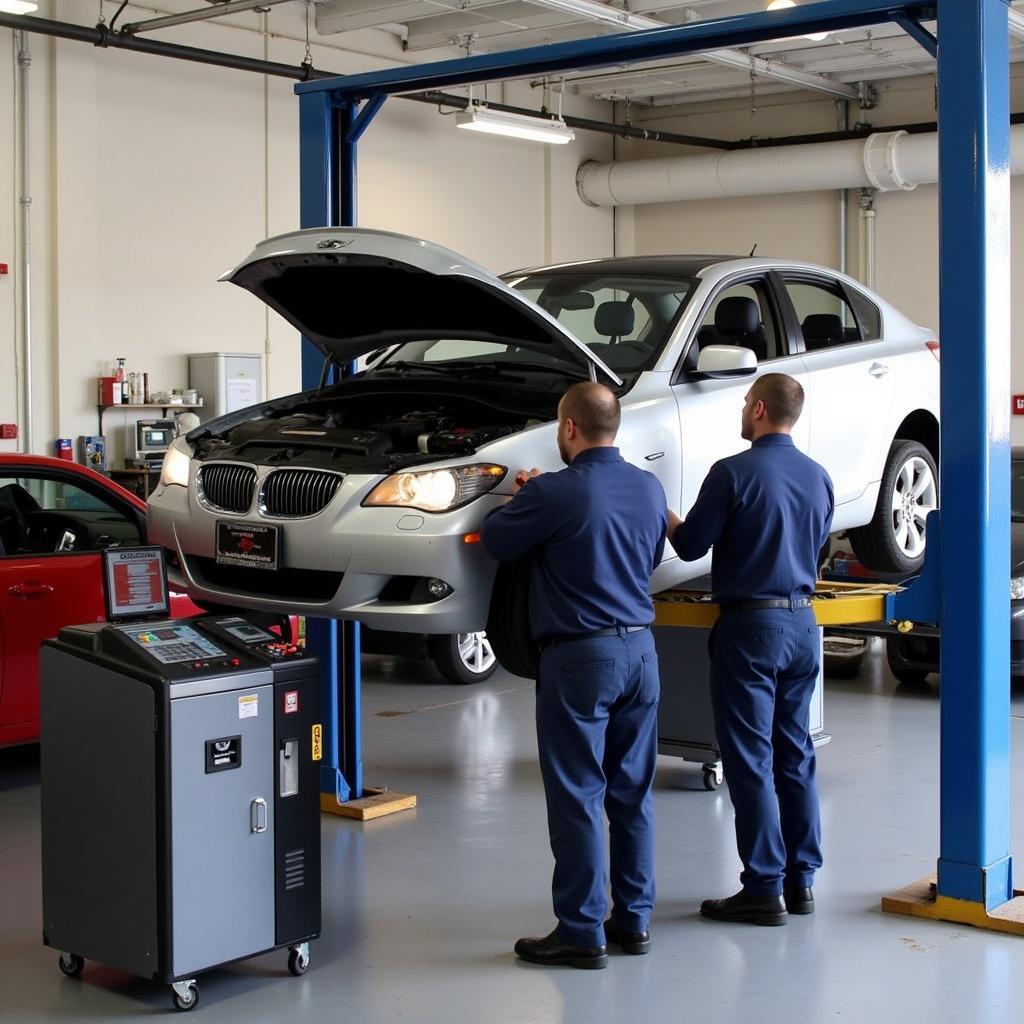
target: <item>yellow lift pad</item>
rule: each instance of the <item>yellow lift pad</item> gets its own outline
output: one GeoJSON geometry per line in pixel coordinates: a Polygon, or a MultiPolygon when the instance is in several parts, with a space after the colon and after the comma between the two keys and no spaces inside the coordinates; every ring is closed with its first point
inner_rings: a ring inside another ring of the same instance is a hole
{"type": "MultiPolygon", "coordinates": [[[[884,621],[888,620],[887,599],[903,588],[896,585],[873,583],[867,584],[818,581],[812,600],[812,608],[819,626],[846,625],[884,621]]],[[[680,588],[662,592],[653,596],[657,626],[684,626],[709,628],[717,620],[720,610],[718,605],[711,602],[708,593],[680,588]]]]}

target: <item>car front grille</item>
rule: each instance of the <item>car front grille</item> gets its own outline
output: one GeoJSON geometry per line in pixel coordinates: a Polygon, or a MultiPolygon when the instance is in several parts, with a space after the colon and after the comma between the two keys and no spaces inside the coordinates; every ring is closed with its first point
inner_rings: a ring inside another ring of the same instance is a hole
{"type": "Polygon", "coordinates": [[[282,518],[296,518],[313,516],[324,510],[334,497],[343,480],[342,475],[331,472],[306,469],[282,469],[270,473],[263,482],[260,505],[261,511],[266,515],[282,518]]]}
{"type": "Polygon", "coordinates": [[[251,467],[235,464],[222,463],[205,465],[200,467],[197,478],[201,499],[214,508],[231,513],[244,513],[250,510],[256,479],[256,471],[251,467]]]}

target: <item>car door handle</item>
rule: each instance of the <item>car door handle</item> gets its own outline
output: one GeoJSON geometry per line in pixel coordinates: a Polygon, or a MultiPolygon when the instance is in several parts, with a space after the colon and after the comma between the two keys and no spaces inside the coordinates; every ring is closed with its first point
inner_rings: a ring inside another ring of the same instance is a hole
{"type": "Polygon", "coordinates": [[[47,595],[53,593],[54,589],[53,585],[31,581],[14,585],[9,588],[9,593],[16,598],[29,598],[47,595]]]}
{"type": "Polygon", "coordinates": [[[889,365],[876,362],[869,367],[868,373],[877,378],[885,376],[889,371],[889,365]]]}

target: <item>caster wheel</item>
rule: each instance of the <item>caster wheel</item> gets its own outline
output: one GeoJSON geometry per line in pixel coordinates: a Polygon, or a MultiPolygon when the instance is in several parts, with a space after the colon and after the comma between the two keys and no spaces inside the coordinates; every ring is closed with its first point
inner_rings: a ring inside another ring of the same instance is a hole
{"type": "Polygon", "coordinates": [[[198,989],[194,982],[190,982],[185,984],[177,984],[172,987],[172,998],[173,1004],[176,1010],[184,1012],[193,1010],[198,1003],[199,999],[198,989]]]}
{"type": "Polygon", "coordinates": [[[81,974],[84,967],[84,958],[78,955],[61,952],[58,962],[61,971],[68,977],[77,977],[81,974]]]}
{"type": "Polygon", "coordinates": [[[702,775],[704,788],[709,791],[714,791],[718,789],[721,784],[723,777],[721,768],[717,766],[704,766],[702,775]]]}
{"type": "Polygon", "coordinates": [[[307,971],[309,964],[309,957],[308,950],[301,948],[290,950],[288,962],[288,969],[293,976],[301,976],[307,971]]]}

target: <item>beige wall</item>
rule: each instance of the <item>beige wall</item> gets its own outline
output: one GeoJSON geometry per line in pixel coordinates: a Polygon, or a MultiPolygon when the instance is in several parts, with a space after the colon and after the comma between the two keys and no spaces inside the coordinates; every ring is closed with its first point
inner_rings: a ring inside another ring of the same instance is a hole
{"type": "MultiPolygon", "coordinates": [[[[246,292],[215,280],[263,237],[298,227],[298,104],[290,81],[31,36],[31,85],[34,371],[34,450],[51,454],[54,437],[96,433],[95,376],[110,372],[116,355],[126,355],[129,369],[148,371],[153,388],[184,387],[188,351],[264,351],[269,395],[288,394],[301,386],[297,333],[246,292]]],[[[553,153],[551,147],[461,133],[433,107],[392,98],[369,130],[361,147],[359,223],[417,235],[446,244],[497,271],[571,257],[611,255],[613,213],[585,207],[574,194],[574,169],[584,159],[611,159],[611,138],[587,133],[553,153]]],[[[0,422],[20,422],[14,360],[18,342],[16,173],[13,154],[0,163],[0,261],[11,264],[11,276],[0,278],[0,422]]],[[[237,16],[228,24],[185,25],[162,38],[297,65],[303,57],[302,26],[286,5],[269,15],[270,35],[261,34],[259,15],[237,16]]],[[[404,59],[396,37],[366,32],[355,39],[365,53],[314,45],[314,65],[349,73],[392,65],[404,59]]],[[[0,31],[0,134],[15,139],[14,33],[0,31]]],[[[49,0],[41,14],[91,24],[96,6],[75,0],[49,0]]],[[[115,460],[127,428],[141,414],[120,411],[107,415],[104,427],[115,460]]],[[[537,108],[540,94],[523,87],[505,91],[505,101],[537,108]]],[[[602,104],[576,101],[570,109],[590,117],[608,116],[602,104]]],[[[175,0],[160,7],[194,8],[194,0],[175,0]]],[[[146,15],[134,5],[123,18],[146,15]]],[[[0,442],[0,450],[15,450],[17,442],[0,442]]]]}
{"type": "MultiPolygon", "coordinates": [[[[777,254],[838,267],[838,223],[835,192],[645,205],[617,210],[617,234],[621,251],[640,253],[699,252],[746,254],[757,241],[759,255],[777,254]]],[[[916,321],[938,329],[938,230],[937,187],[931,184],[909,192],[879,194],[876,199],[876,290],[916,321]]],[[[676,132],[733,139],[835,131],[837,111],[831,98],[771,96],[758,101],[752,114],[749,101],[736,100],[662,110],[638,119],[636,106],[631,110],[634,123],[676,132]]],[[[934,79],[900,79],[880,87],[878,107],[864,112],[851,105],[850,124],[862,119],[881,130],[887,125],[936,120],[934,79]]],[[[1024,318],[1017,317],[1013,325],[1013,366],[1009,391],[1024,392],[1024,318]]],[[[619,158],[644,158],[699,151],[661,144],[617,144],[619,158]]],[[[851,194],[848,227],[848,272],[859,277],[858,191],[851,194]]],[[[1012,179],[1012,237],[1015,243],[1024,227],[1024,176],[1012,179]]],[[[1024,294],[1024,251],[1015,244],[1011,269],[1014,295],[1024,294]]],[[[1024,110],[1024,68],[1012,68],[1012,110],[1024,110]]],[[[1015,417],[1012,426],[1013,443],[1024,444],[1024,417],[1015,417]]]]}

